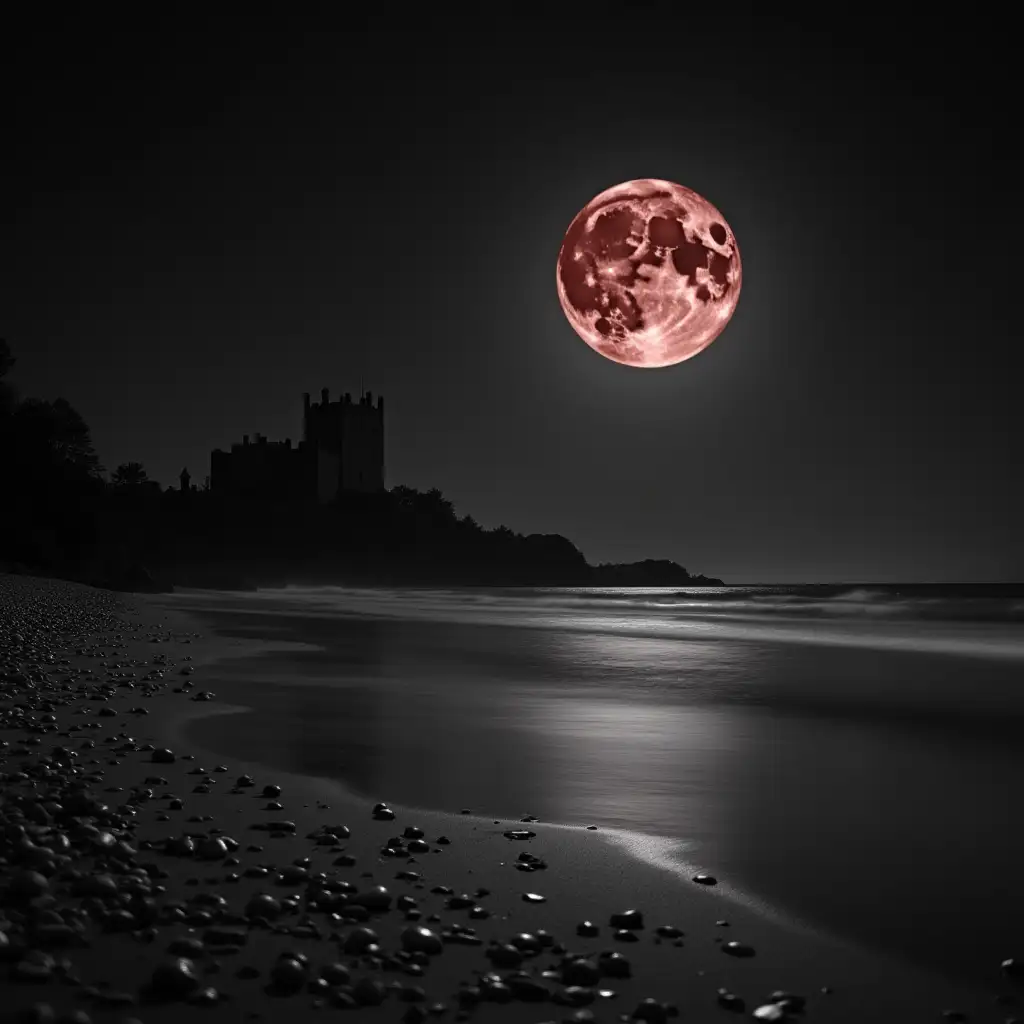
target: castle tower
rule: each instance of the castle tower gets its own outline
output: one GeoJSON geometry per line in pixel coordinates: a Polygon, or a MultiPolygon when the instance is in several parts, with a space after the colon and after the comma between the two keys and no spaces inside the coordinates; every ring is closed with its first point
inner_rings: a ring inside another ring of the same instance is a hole
{"type": "Polygon", "coordinates": [[[190,482],[191,478],[187,468],[184,468],[179,475],[181,494],[188,493],[191,489],[190,482]]]}
{"type": "Polygon", "coordinates": [[[377,492],[384,489],[384,400],[378,395],[375,406],[373,393],[362,393],[356,402],[348,392],[331,402],[329,389],[323,388],[320,403],[310,403],[308,393],[303,395],[303,434],[305,445],[316,453],[317,473],[317,491],[321,501],[328,501],[343,491],[377,492]]]}

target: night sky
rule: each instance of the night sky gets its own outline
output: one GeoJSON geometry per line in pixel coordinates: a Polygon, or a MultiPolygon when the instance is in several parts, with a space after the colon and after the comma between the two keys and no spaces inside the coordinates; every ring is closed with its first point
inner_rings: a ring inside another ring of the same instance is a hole
{"type": "Polygon", "coordinates": [[[384,8],[373,23],[223,21],[132,28],[89,20],[57,22],[9,38],[1,327],[19,359],[15,380],[25,394],[68,398],[88,420],[105,466],[138,459],[165,485],[186,465],[199,481],[209,472],[209,451],[253,433],[300,439],[301,392],[373,390],[387,400],[387,483],[439,488],[483,525],[568,535],[592,561],[668,558],[728,581],[1009,580],[1024,578],[1024,505],[1019,290],[1022,174],[1009,26],[989,23],[906,26],[882,16],[840,26],[626,14],[602,30],[517,23],[493,10],[477,22],[401,22],[384,8]],[[631,370],[595,355],[568,326],[555,293],[555,262],[564,231],[580,208],[601,189],[637,176],[672,179],[705,195],[728,218],[741,246],[745,282],[728,329],[698,357],[666,370],[631,370]]]}

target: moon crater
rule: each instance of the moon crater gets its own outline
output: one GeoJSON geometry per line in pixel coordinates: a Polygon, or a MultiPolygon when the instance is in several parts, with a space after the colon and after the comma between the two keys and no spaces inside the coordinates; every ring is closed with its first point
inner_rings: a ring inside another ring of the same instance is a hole
{"type": "Polygon", "coordinates": [[[626,365],[651,368],[677,364],[705,349],[724,329],[736,308],[743,278],[738,244],[724,217],[708,200],[684,186],[658,179],[638,179],[614,186],[597,195],[578,213],[567,230],[557,260],[557,291],[566,318],[584,341],[602,356],[626,365]]]}

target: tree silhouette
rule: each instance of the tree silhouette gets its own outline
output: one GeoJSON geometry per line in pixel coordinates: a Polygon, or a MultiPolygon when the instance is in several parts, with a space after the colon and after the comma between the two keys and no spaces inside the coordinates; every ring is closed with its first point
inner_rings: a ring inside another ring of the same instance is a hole
{"type": "Polygon", "coordinates": [[[453,503],[444,497],[443,493],[436,487],[419,496],[418,507],[428,518],[437,524],[449,524],[455,521],[456,517],[453,503]]]}
{"type": "Polygon", "coordinates": [[[18,446],[28,458],[38,463],[43,462],[69,478],[97,478],[102,469],[94,449],[89,428],[79,413],[62,397],[51,402],[30,397],[18,404],[14,411],[14,432],[18,446]]]}
{"type": "Polygon", "coordinates": [[[117,466],[111,477],[111,481],[115,486],[124,487],[137,486],[148,481],[148,473],[140,462],[130,461],[117,466]]]}

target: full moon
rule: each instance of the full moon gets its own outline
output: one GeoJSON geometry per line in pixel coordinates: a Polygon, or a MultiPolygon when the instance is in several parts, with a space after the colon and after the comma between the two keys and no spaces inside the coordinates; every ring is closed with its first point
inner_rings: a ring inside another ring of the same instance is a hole
{"type": "Polygon", "coordinates": [[[681,185],[659,179],[639,179],[621,183],[598,194],[576,215],[565,234],[557,262],[557,290],[563,311],[575,331],[594,351],[620,364],[648,368],[665,367],[685,361],[705,349],[725,328],[736,309],[743,275],[736,237],[722,215],[706,198],[681,185]]]}

